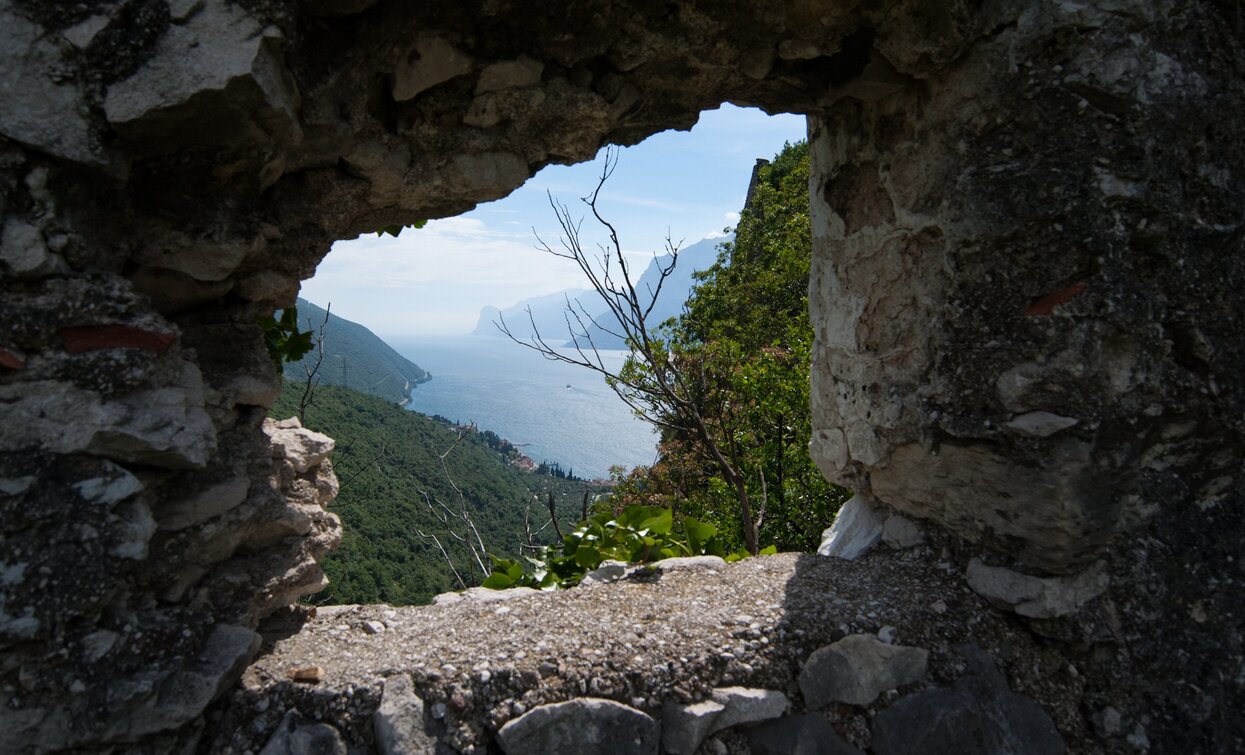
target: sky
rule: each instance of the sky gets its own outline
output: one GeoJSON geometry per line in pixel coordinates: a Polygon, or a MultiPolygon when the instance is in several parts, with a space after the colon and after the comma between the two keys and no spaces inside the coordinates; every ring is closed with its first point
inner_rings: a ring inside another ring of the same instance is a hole
{"type": "MultiPolygon", "coordinates": [[[[333,314],[365,325],[384,338],[466,334],[475,328],[481,308],[489,304],[503,309],[525,299],[585,285],[574,263],[536,249],[536,234],[557,249],[558,231],[546,192],[569,205],[576,219],[589,211],[579,200],[595,187],[603,165],[603,153],[594,160],[572,166],[547,166],[510,195],[453,218],[432,220],[422,229],[405,229],[399,237],[367,235],[335,243],[313,278],[303,283],[301,296],[323,307],[331,302],[333,314]]],[[[663,253],[666,236],[686,245],[704,238],[719,236],[737,221],[755,159],[773,157],[785,143],[806,138],[805,117],[793,115],[768,116],[761,111],[728,105],[703,113],[691,132],[664,131],[620,152],[617,168],[603,189],[598,207],[619,231],[620,245],[640,272],[655,253],[663,253]]],[[[605,238],[587,217],[582,227],[586,249],[605,238]]]]}

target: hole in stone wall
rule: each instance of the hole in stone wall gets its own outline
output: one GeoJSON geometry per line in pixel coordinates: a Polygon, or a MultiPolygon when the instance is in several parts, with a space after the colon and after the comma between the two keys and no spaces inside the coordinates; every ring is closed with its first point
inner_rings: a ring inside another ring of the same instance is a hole
{"type": "MultiPolygon", "coordinates": [[[[568,531],[586,509],[637,466],[656,463],[659,434],[616,395],[599,372],[551,360],[506,338],[496,325],[505,324],[521,341],[539,337],[575,358],[565,304],[606,324],[607,307],[572,261],[541,251],[539,239],[560,252],[563,233],[548,197],[564,202],[576,223],[582,219],[583,245],[594,257],[608,237],[581,199],[598,185],[605,152],[589,163],[547,167],[508,197],[417,229],[338,242],[302,290],[299,325],[318,334],[329,304],[333,315],[368,329],[386,343],[357,344],[364,332],[333,320],[325,329],[323,354],[286,367],[286,393],[273,410],[274,418],[296,413],[314,368],[312,403],[304,411],[303,423],[338,440],[334,460],[343,489],[333,508],[344,520],[345,540],[324,564],[333,584],[312,603],[424,602],[435,593],[481,582],[489,565],[483,551],[510,556],[531,555],[526,543],[549,542],[556,527],[568,531]],[[400,403],[409,410],[396,425],[387,403],[400,403]],[[548,503],[552,492],[559,521],[550,523],[548,503]]],[[[600,190],[598,209],[615,227],[632,277],[643,289],[651,288],[668,240],[680,248],[679,261],[647,319],[650,327],[679,314],[699,272],[710,267],[739,219],[756,165],[805,138],[804,118],[729,106],[705,113],[691,132],[664,132],[620,152],[616,169],[600,190]]],[[[593,330],[593,354],[609,370],[621,370],[628,352],[615,327],[593,330]]],[[[769,440],[803,446],[789,417],[779,417],[769,440]]],[[[783,502],[782,476],[794,474],[777,464],[777,508],[783,502]]],[[[773,347],[766,357],[776,362],[800,359],[773,347]]],[[[799,299],[807,287],[806,278],[789,287],[799,299]]]]}

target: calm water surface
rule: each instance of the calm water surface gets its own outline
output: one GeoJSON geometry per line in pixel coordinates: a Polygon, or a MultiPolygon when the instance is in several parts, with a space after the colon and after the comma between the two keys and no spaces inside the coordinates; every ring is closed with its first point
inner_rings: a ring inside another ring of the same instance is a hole
{"type": "MultiPolygon", "coordinates": [[[[649,425],[635,417],[598,374],[586,369],[551,361],[506,339],[486,336],[429,337],[386,339],[398,352],[431,373],[433,379],[414,388],[408,408],[427,414],[437,414],[459,422],[475,422],[479,428],[491,430],[515,444],[536,461],[553,461],[582,478],[605,477],[609,466],[617,463],[629,467],[654,462],[656,437],[649,425]]],[[[603,351],[607,366],[616,369],[622,365],[626,351],[603,351]]]]}

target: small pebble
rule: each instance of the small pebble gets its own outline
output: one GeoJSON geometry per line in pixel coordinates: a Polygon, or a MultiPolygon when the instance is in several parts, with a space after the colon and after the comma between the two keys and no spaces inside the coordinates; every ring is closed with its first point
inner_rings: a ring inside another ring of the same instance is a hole
{"type": "Polygon", "coordinates": [[[326,670],[322,667],[318,666],[309,666],[307,667],[294,668],[287,671],[288,678],[297,683],[316,684],[323,680],[326,674],[326,670]]]}

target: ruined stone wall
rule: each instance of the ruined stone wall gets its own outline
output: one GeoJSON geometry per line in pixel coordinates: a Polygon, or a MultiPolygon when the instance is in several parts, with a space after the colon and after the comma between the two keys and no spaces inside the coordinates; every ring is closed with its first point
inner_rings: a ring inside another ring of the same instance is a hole
{"type": "MultiPolygon", "coordinates": [[[[1097,558],[1118,534],[1158,514],[1186,517],[1239,491],[1245,399],[1237,374],[1243,362],[1241,193],[1242,135],[1238,122],[1240,58],[1231,40],[1241,21],[1178,3],[1088,3],[986,4],[989,31],[940,75],[882,99],[847,101],[812,122],[816,256],[811,287],[818,342],[814,371],[814,454],[823,471],[908,514],[934,520],[972,540],[985,540],[1037,569],[1075,572],[1097,558]]],[[[903,70],[910,50],[882,48],[903,70]]]]}
{"type": "MultiPolygon", "coordinates": [[[[1040,571],[1073,572],[1116,548],[1130,554],[1114,573],[1153,586],[1150,606],[1175,589],[1208,584],[1172,554],[1211,542],[1193,564],[1217,570],[1239,550],[1241,484],[1241,230],[1239,13],[1228,3],[846,2],[447,3],[352,0],[127,0],[98,4],[0,0],[0,608],[0,723],[15,751],[44,751],[181,737],[254,653],[259,618],[321,585],[315,561],[337,538],[326,441],[295,428],[262,425],[279,388],[256,318],[288,303],[333,241],[389,225],[454,214],[509,192],[544,164],[589,159],[604,142],[631,144],[661,129],[690,127],[700,110],[726,101],[812,115],[817,268],[811,281],[817,337],[814,451],[824,471],[891,507],[931,521],[1040,571]],[[1147,552],[1159,507],[1178,522],[1155,560],[1147,552]]],[[[1230,610],[1213,619],[1239,645],[1230,610]]],[[[1207,640],[1180,640],[1205,659],[1207,640]]]]}

